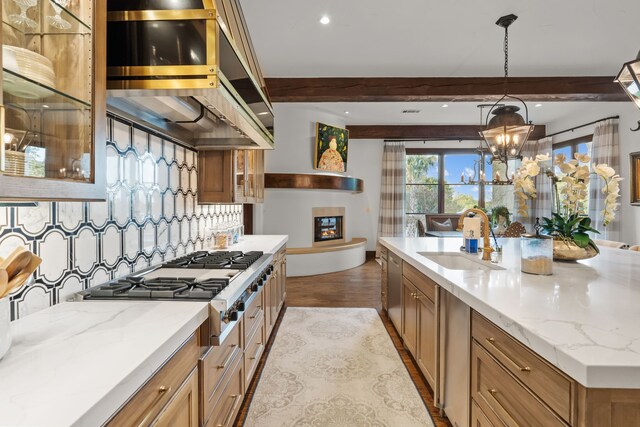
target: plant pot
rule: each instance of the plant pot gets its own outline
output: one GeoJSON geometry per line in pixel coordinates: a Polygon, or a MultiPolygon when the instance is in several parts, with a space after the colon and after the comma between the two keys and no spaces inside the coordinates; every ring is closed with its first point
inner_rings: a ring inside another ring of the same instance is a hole
{"type": "Polygon", "coordinates": [[[12,336],[10,326],[10,320],[11,314],[10,309],[9,296],[0,299],[0,360],[7,353],[11,345],[12,340],[12,336]]]}
{"type": "Polygon", "coordinates": [[[580,260],[589,259],[594,257],[598,254],[597,250],[590,245],[584,248],[579,247],[576,243],[571,240],[567,240],[556,239],[554,240],[553,255],[554,261],[561,261],[574,262],[580,260]]]}

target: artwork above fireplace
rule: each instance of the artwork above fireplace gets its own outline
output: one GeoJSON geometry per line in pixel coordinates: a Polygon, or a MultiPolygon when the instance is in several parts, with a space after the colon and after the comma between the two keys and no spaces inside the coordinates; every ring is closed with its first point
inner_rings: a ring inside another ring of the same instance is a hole
{"type": "Polygon", "coordinates": [[[312,242],[313,246],[322,246],[333,245],[345,242],[345,208],[339,208],[330,207],[326,208],[312,208],[312,213],[313,217],[312,224],[312,242]]]}

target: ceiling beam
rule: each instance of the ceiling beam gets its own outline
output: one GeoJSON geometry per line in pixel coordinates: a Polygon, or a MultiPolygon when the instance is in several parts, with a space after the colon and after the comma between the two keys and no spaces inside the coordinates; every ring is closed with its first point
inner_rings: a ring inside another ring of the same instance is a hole
{"type": "MultiPolygon", "coordinates": [[[[266,79],[267,88],[272,102],[423,102],[427,101],[440,102],[494,102],[504,94],[504,79],[496,77],[428,78],[270,78],[266,79]]],[[[509,94],[518,96],[527,101],[556,101],[623,101],[628,102],[628,98],[619,85],[613,82],[614,77],[606,76],[593,76],[589,77],[510,77],[508,82],[509,94]]]]}
{"type": "MultiPolygon", "coordinates": [[[[349,131],[349,139],[379,139],[388,140],[392,139],[407,140],[427,140],[431,139],[446,140],[481,140],[479,133],[481,127],[478,125],[350,125],[346,127],[349,131]]],[[[536,125],[529,138],[535,140],[543,138],[546,134],[546,127],[543,125],[536,125]]]]}

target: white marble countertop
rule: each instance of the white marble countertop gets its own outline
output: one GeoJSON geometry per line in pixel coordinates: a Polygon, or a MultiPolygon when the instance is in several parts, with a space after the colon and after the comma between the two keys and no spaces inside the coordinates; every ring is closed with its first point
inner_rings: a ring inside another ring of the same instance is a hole
{"type": "Polygon", "coordinates": [[[537,276],[520,272],[520,239],[500,239],[504,253],[500,265],[506,270],[474,271],[448,270],[419,254],[419,252],[459,252],[461,240],[449,238],[380,238],[381,243],[477,311],[488,318],[521,342],[583,385],[598,388],[640,388],[640,268],[640,253],[631,251],[607,248],[601,248],[601,254],[595,258],[574,263],[553,263],[553,276],[537,276]]]}
{"type": "Polygon", "coordinates": [[[209,316],[208,302],[106,301],[62,303],[12,322],[13,344],[7,355],[0,362],[0,426],[97,426],[102,424],[123,405],[209,316]]]}
{"type": "Polygon", "coordinates": [[[262,251],[265,253],[269,253],[273,254],[278,251],[281,247],[287,243],[288,239],[288,235],[246,235],[242,240],[235,244],[230,246],[224,250],[237,251],[241,251],[245,252],[250,251],[262,251]]]}

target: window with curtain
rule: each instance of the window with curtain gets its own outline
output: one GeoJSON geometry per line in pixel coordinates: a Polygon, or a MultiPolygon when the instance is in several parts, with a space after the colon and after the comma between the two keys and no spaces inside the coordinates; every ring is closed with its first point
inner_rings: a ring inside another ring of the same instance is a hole
{"type": "Polygon", "coordinates": [[[407,149],[406,162],[405,213],[406,235],[411,236],[416,235],[417,220],[422,220],[424,225],[426,214],[447,213],[451,214],[460,213],[469,208],[480,206],[490,211],[492,207],[502,205],[513,211],[513,187],[480,182],[480,172],[484,175],[487,181],[491,181],[497,172],[503,179],[515,170],[515,162],[511,162],[507,169],[504,164],[491,164],[489,155],[470,150],[445,150],[407,149]]]}

